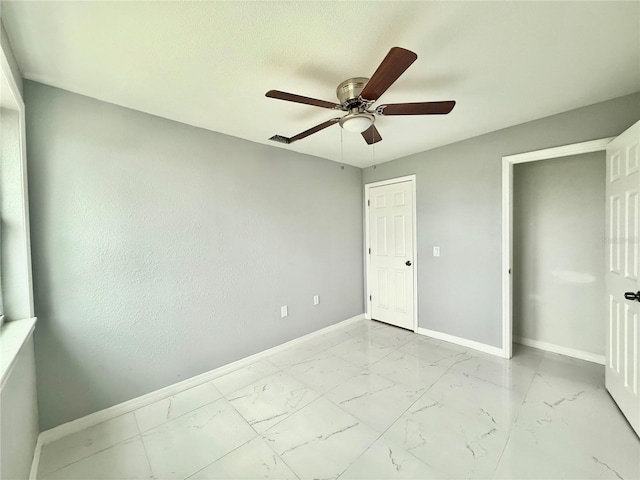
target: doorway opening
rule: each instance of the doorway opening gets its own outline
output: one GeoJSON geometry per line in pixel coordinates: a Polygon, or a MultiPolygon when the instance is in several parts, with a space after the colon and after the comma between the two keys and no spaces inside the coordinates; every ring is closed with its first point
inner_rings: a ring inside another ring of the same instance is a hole
{"type": "MultiPolygon", "coordinates": [[[[513,272],[514,261],[514,167],[519,164],[549,160],[556,160],[583,154],[589,154],[600,152],[604,158],[607,146],[614,138],[606,138],[598,140],[503,157],[503,162],[502,166],[503,178],[502,192],[503,196],[503,245],[502,249],[503,321],[503,356],[511,359],[514,336],[513,316],[514,310],[514,274],[521,275],[521,271],[513,272]]],[[[604,364],[604,356],[593,355],[587,358],[576,348],[560,348],[552,342],[523,337],[516,339],[523,343],[539,348],[604,364]]],[[[594,281],[569,270],[558,269],[554,274],[567,281],[594,281]]],[[[528,298],[528,308],[535,308],[537,298],[528,298]]],[[[519,278],[518,289],[523,287],[522,279],[519,278]]],[[[536,295],[536,292],[524,292],[532,295],[536,295]]],[[[602,335],[602,343],[604,347],[605,339],[602,335]]],[[[603,319],[604,312],[598,312],[603,319]]],[[[518,293],[522,296],[523,292],[519,289],[518,293]]],[[[592,157],[584,156],[585,160],[592,157]]],[[[520,235],[523,231],[515,232],[520,235]]],[[[604,298],[604,289],[601,296],[604,298]]],[[[602,229],[606,227],[603,222],[602,229]]]]}
{"type": "Polygon", "coordinates": [[[600,151],[536,162],[521,163],[514,166],[513,237],[513,342],[520,344],[604,365],[606,332],[604,319],[606,315],[605,295],[606,211],[605,207],[606,167],[606,153],[600,151]]]}

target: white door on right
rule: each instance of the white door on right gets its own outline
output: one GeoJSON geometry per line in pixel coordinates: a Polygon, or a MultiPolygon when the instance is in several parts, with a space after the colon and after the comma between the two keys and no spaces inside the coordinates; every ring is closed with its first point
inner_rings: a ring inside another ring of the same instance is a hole
{"type": "Polygon", "coordinates": [[[606,348],[606,387],[624,415],[638,435],[640,435],[640,351],[640,266],[639,243],[640,207],[640,121],[607,145],[606,185],[606,206],[608,246],[606,284],[609,311],[608,316],[606,348]]]}
{"type": "Polygon", "coordinates": [[[414,331],[414,299],[415,291],[413,269],[415,260],[413,256],[413,189],[411,182],[407,181],[370,188],[369,220],[370,256],[370,270],[371,315],[373,319],[414,331]]]}

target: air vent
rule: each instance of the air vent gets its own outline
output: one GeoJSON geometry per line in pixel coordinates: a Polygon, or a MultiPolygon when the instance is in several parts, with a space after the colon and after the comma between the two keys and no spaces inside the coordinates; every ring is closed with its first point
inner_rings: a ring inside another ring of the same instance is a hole
{"type": "Polygon", "coordinates": [[[289,144],[291,143],[291,139],[280,135],[275,135],[269,139],[280,143],[289,144]]]}

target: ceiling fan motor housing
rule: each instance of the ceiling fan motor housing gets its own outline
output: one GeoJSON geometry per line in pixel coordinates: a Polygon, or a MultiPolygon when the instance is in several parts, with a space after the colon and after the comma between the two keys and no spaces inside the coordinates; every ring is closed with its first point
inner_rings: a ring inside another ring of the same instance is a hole
{"type": "Polygon", "coordinates": [[[362,77],[355,77],[346,80],[339,84],[336,90],[337,97],[342,105],[348,110],[352,109],[354,107],[360,107],[360,99],[359,101],[360,94],[369,80],[368,78],[362,77]]]}

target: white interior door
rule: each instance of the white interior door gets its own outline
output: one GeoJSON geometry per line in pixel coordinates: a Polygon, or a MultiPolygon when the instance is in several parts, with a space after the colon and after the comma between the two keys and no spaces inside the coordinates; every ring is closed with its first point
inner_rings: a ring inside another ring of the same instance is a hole
{"type": "Polygon", "coordinates": [[[378,320],[410,330],[414,329],[414,293],[413,224],[413,184],[409,181],[369,188],[369,223],[370,263],[369,280],[371,299],[371,315],[373,319],[378,320]]]}
{"type": "Polygon", "coordinates": [[[640,121],[610,143],[607,149],[607,180],[606,185],[608,249],[606,284],[609,308],[607,330],[606,359],[606,387],[633,428],[640,436],[640,407],[639,380],[640,358],[639,354],[640,342],[640,327],[639,323],[640,303],[640,276],[639,235],[640,213],[639,197],[640,187],[640,121]]]}

